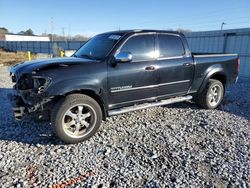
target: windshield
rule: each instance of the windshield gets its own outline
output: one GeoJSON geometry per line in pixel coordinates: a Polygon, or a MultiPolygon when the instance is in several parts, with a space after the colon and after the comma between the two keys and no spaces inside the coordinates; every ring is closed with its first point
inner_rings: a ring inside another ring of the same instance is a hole
{"type": "Polygon", "coordinates": [[[105,58],[119,39],[120,39],[121,35],[113,34],[101,34],[96,36],[91,39],[86,43],[77,51],[75,53],[73,56],[77,57],[81,57],[91,59],[101,60],[105,58]]]}

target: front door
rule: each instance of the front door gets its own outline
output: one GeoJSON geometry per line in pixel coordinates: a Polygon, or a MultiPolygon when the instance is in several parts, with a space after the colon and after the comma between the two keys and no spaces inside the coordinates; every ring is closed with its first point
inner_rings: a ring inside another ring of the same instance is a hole
{"type": "Polygon", "coordinates": [[[109,109],[123,106],[127,106],[131,104],[143,102],[149,100],[153,100],[157,93],[157,88],[156,86],[157,82],[157,78],[156,69],[154,69],[155,61],[155,34],[135,34],[127,39],[121,47],[117,52],[130,52],[132,55],[132,62],[119,63],[113,68],[110,64],[108,67],[108,78],[109,102],[110,100],[109,109]]]}

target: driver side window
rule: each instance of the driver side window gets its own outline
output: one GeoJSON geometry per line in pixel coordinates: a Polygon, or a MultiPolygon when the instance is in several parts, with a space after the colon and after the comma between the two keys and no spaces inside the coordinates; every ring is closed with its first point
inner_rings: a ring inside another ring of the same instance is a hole
{"type": "Polygon", "coordinates": [[[120,50],[120,52],[129,52],[132,54],[133,60],[132,60],[133,62],[138,61],[145,61],[152,60],[154,59],[155,49],[155,42],[154,35],[152,34],[148,34],[146,35],[139,35],[133,36],[127,40],[120,50]]]}

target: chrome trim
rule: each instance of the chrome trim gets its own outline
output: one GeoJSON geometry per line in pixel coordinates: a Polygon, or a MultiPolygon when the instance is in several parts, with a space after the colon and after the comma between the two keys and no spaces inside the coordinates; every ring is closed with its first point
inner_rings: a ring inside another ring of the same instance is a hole
{"type": "Polygon", "coordinates": [[[189,94],[197,93],[197,90],[190,90],[186,93],[189,94]]]}
{"type": "MultiPolygon", "coordinates": [[[[172,96],[173,98],[173,94],[166,94],[164,95],[160,95],[156,97],[152,97],[146,98],[135,100],[124,102],[112,104],[111,104],[107,107],[111,108],[115,106],[120,105],[134,103],[145,101],[150,102],[151,101],[155,101],[159,98],[163,98],[170,97],[172,96]]],[[[184,95],[188,93],[180,92],[176,92],[178,93],[173,93],[177,96],[178,95],[184,95]]],[[[164,100],[166,99],[162,99],[160,100],[164,100]]],[[[143,102],[145,103],[147,102],[143,102]]]]}
{"type": "Polygon", "coordinates": [[[207,57],[214,56],[212,57],[216,56],[214,57],[219,56],[226,56],[239,55],[237,54],[206,54],[202,55],[192,55],[195,57],[207,57]]]}
{"type": "MultiPolygon", "coordinates": [[[[171,57],[158,57],[157,60],[162,60],[175,59],[184,58],[188,56],[173,56],[171,57]]],[[[190,57],[189,55],[188,57],[190,57]]]]}
{"type": "Polygon", "coordinates": [[[177,97],[168,99],[155,102],[151,103],[147,103],[140,105],[138,105],[116,109],[108,111],[108,115],[111,116],[112,116],[116,115],[133,111],[138,110],[139,110],[151,107],[161,106],[174,103],[190,100],[192,99],[192,96],[188,95],[189,96],[177,97]]]}
{"type": "Polygon", "coordinates": [[[132,54],[129,52],[120,52],[114,56],[116,61],[119,62],[128,62],[132,61],[132,54]]]}
{"type": "Polygon", "coordinates": [[[146,98],[135,100],[129,101],[118,103],[108,105],[109,108],[119,105],[127,104],[130,103],[134,103],[144,101],[153,101],[157,99],[157,97],[149,97],[151,98],[146,98]]]}
{"type": "Polygon", "coordinates": [[[132,88],[129,88],[117,90],[111,90],[111,93],[115,93],[124,91],[128,91],[142,89],[154,88],[156,87],[168,85],[175,84],[183,83],[191,81],[189,80],[181,80],[183,81],[178,81],[165,83],[154,85],[145,86],[132,88]]]}

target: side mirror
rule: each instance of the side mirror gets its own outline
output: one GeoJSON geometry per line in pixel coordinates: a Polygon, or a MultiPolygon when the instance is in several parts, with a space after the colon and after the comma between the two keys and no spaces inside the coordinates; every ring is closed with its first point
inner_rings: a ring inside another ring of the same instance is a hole
{"type": "Polygon", "coordinates": [[[131,62],[132,60],[132,54],[129,52],[120,52],[114,56],[116,62],[131,62]]]}

